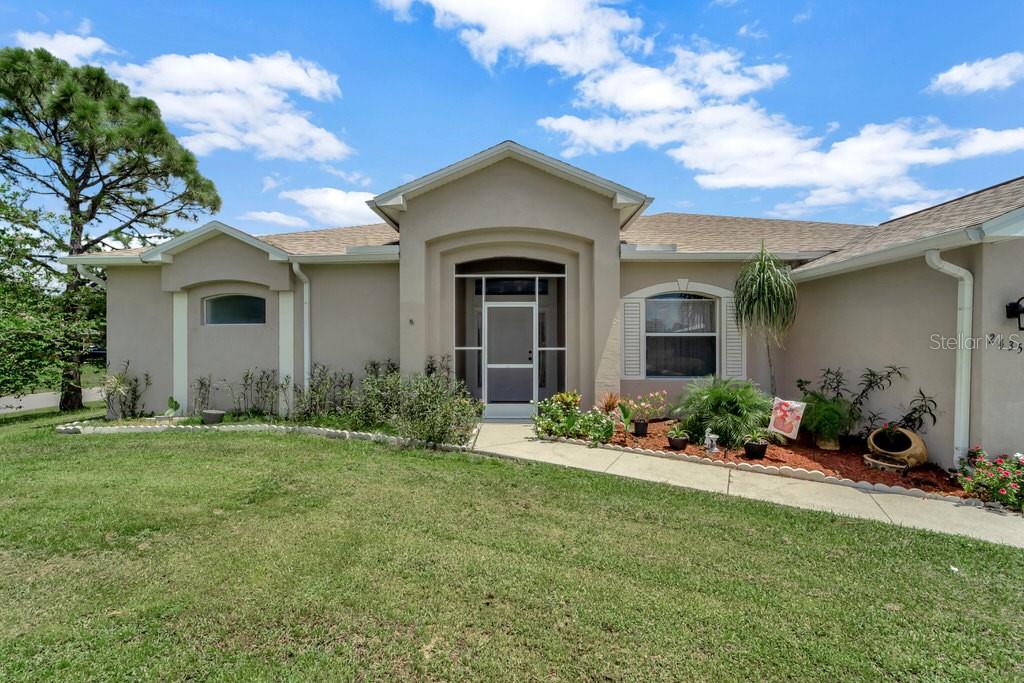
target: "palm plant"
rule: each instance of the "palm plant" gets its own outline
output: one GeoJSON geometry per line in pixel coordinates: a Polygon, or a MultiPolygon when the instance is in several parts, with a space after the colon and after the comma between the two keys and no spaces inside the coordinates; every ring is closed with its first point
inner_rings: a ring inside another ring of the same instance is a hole
{"type": "Polygon", "coordinates": [[[764,333],[772,394],[776,394],[775,372],[771,349],[772,343],[779,344],[781,338],[792,325],[795,319],[797,308],[797,297],[796,286],[791,277],[789,268],[767,250],[763,241],[759,253],[742,267],[737,277],[734,289],[736,322],[739,327],[764,333]]]}

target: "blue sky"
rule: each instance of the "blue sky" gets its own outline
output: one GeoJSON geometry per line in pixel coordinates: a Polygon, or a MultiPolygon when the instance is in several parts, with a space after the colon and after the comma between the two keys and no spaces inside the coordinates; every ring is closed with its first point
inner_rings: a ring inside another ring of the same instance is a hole
{"type": "Polygon", "coordinates": [[[452,0],[321,3],[202,2],[122,3],[0,0],[0,34],[7,45],[45,46],[74,63],[100,63],[139,93],[157,99],[173,131],[199,155],[201,171],[215,181],[224,201],[220,219],[256,234],[375,221],[362,204],[366,198],[509,138],[656,197],[650,212],[675,211],[872,223],[1024,174],[1024,2],[754,2],[750,0],[655,2],[452,0]]]}

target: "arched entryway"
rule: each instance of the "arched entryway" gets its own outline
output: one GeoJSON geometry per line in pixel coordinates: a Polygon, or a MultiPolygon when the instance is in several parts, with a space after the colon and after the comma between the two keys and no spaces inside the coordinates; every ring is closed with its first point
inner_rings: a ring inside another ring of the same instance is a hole
{"type": "Polygon", "coordinates": [[[454,354],[456,374],[485,405],[485,417],[491,419],[511,419],[526,418],[533,414],[535,402],[565,389],[566,365],[566,274],[564,264],[526,258],[488,258],[456,264],[455,273],[454,319],[455,323],[454,354]]]}

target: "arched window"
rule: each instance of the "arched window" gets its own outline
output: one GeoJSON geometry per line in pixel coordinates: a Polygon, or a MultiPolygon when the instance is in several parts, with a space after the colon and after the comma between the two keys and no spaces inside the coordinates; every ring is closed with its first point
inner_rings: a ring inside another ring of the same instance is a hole
{"type": "Polygon", "coordinates": [[[258,324],[266,324],[266,302],[264,298],[245,295],[221,295],[204,299],[204,323],[208,325],[258,324]]]}
{"type": "Polygon", "coordinates": [[[671,292],[646,298],[644,328],[645,375],[649,378],[674,377],[678,378],[695,377],[718,374],[718,340],[717,303],[715,299],[685,292],[671,292]]]}

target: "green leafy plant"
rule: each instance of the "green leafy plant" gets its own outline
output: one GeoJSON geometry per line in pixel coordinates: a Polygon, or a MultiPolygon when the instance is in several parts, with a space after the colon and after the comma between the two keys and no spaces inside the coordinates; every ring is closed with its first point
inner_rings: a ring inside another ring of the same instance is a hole
{"type": "Polygon", "coordinates": [[[293,389],[294,404],[289,413],[295,420],[310,421],[345,410],[351,405],[352,398],[353,378],[351,373],[340,371],[333,371],[325,365],[314,362],[310,369],[310,376],[308,389],[296,383],[293,389]]]}
{"type": "Polygon", "coordinates": [[[631,404],[627,399],[619,402],[618,405],[619,412],[625,429],[628,430],[633,418],[633,409],[631,404]]]}
{"type": "Polygon", "coordinates": [[[690,432],[686,430],[682,422],[677,422],[667,431],[667,436],[671,438],[681,438],[688,439],[692,438],[690,432]]]}
{"type": "Polygon", "coordinates": [[[615,424],[614,420],[609,415],[599,410],[595,409],[581,414],[577,422],[577,428],[579,433],[582,437],[596,444],[608,443],[612,438],[614,434],[615,424]]]}
{"type": "Polygon", "coordinates": [[[579,434],[579,423],[581,415],[578,405],[580,401],[574,400],[574,395],[579,396],[574,392],[564,392],[538,402],[537,409],[533,419],[535,427],[540,435],[568,438],[577,438],[579,434]]]}
{"type": "Polygon", "coordinates": [[[999,502],[1012,509],[1021,510],[1024,505],[1024,457],[1020,454],[999,456],[993,459],[979,446],[974,446],[968,453],[957,479],[965,491],[986,501],[999,502]]]}
{"type": "Polygon", "coordinates": [[[211,374],[204,377],[200,377],[193,381],[191,385],[192,393],[191,408],[194,415],[200,414],[205,410],[209,409],[212,393],[214,386],[211,374]]]}
{"type": "Polygon", "coordinates": [[[164,414],[164,417],[171,417],[175,415],[180,409],[180,404],[173,396],[169,396],[167,402],[167,409],[164,414]]]}
{"type": "Polygon", "coordinates": [[[915,432],[923,433],[925,429],[925,419],[930,420],[933,427],[936,423],[937,419],[935,412],[937,408],[937,403],[932,396],[925,395],[922,389],[918,389],[917,396],[909,403],[907,412],[897,421],[898,425],[915,432]]]}
{"type": "Polygon", "coordinates": [[[758,427],[742,437],[742,443],[760,444],[779,443],[782,441],[783,437],[775,432],[770,431],[765,427],[758,427]]]}
{"type": "Polygon", "coordinates": [[[400,396],[394,422],[395,430],[402,436],[436,444],[464,444],[468,442],[482,414],[483,404],[472,397],[462,381],[454,378],[448,373],[435,366],[428,372],[401,379],[400,396]]]}
{"type": "Polygon", "coordinates": [[[681,419],[685,429],[691,434],[702,435],[709,429],[719,436],[719,443],[727,447],[735,447],[742,444],[743,437],[758,428],[768,426],[772,407],[772,398],[760,391],[752,382],[717,377],[694,380],[687,389],[671,412],[681,419]]]}
{"type": "Polygon", "coordinates": [[[353,428],[367,430],[392,423],[400,405],[401,376],[398,365],[388,360],[383,362],[371,361],[364,366],[364,376],[360,383],[358,391],[353,394],[351,407],[348,411],[351,417],[353,428]]]}
{"type": "Polygon", "coordinates": [[[774,365],[771,348],[773,343],[778,345],[782,337],[794,323],[797,310],[797,290],[790,273],[790,268],[769,252],[762,241],[759,253],[742,267],[737,277],[734,288],[735,317],[737,325],[744,329],[758,331],[764,333],[772,394],[776,393],[774,365]]]}
{"type": "Polygon", "coordinates": [[[825,440],[837,440],[850,432],[852,420],[852,407],[850,401],[840,396],[828,396],[818,393],[805,393],[803,397],[806,403],[801,426],[817,438],[825,440]]]}
{"type": "Polygon", "coordinates": [[[624,422],[633,421],[648,421],[652,419],[664,417],[667,409],[667,392],[663,390],[620,400],[620,413],[622,409],[622,404],[626,405],[629,418],[623,415],[624,422]]]}
{"type": "Polygon", "coordinates": [[[226,387],[231,397],[234,413],[238,415],[261,416],[270,416],[278,414],[278,400],[281,394],[290,384],[290,377],[279,382],[277,371],[272,369],[248,368],[243,373],[239,382],[233,383],[222,379],[222,384],[226,387]]]}

